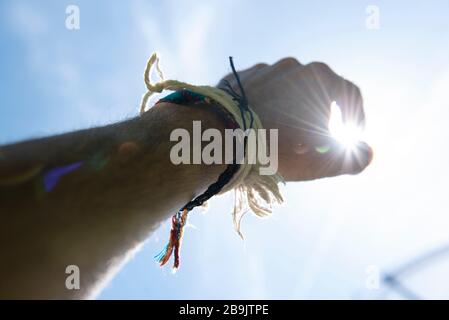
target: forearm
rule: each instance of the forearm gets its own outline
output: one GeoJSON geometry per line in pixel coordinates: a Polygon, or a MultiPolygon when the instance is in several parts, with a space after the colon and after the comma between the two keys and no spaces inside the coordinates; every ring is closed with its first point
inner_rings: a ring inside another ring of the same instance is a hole
{"type": "Polygon", "coordinates": [[[223,128],[222,121],[209,110],[166,104],[152,109],[141,117],[117,124],[13,145],[0,148],[0,210],[2,218],[0,244],[3,255],[0,272],[4,277],[1,282],[0,296],[5,297],[34,297],[51,298],[84,297],[108,270],[115,259],[120,259],[131,249],[140,243],[164,220],[212,183],[224,169],[224,165],[173,165],[170,161],[170,132],[176,128],[184,128],[191,131],[193,120],[202,120],[202,128],[223,128]],[[67,290],[65,286],[65,269],[67,265],[77,265],[82,273],[80,290],[67,290]],[[54,180],[55,168],[67,168],[68,164],[73,170],[54,180]],[[22,181],[16,182],[13,178],[34,170],[38,173],[22,181]]]}

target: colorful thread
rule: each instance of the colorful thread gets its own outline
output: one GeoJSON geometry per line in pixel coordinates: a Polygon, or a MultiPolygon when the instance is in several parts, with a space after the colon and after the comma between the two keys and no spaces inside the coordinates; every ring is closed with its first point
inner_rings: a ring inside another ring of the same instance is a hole
{"type": "Polygon", "coordinates": [[[166,246],[155,258],[160,264],[161,267],[166,264],[170,258],[174,251],[174,260],[173,269],[175,270],[179,268],[180,262],[180,249],[183,233],[184,227],[186,223],[189,210],[184,209],[176,213],[172,218],[172,226],[171,226],[169,242],[166,246]]]}
{"type": "MultiPolygon", "coordinates": [[[[278,182],[283,182],[283,178],[278,174],[263,176],[259,174],[260,163],[251,164],[246,160],[239,166],[233,162],[219,177],[217,181],[213,184],[202,194],[187,204],[180,212],[185,212],[186,218],[188,212],[195,207],[202,204],[215,194],[221,194],[235,188],[235,198],[233,216],[234,226],[239,235],[241,235],[240,228],[241,217],[249,210],[261,217],[271,213],[271,205],[276,202],[280,204],[283,200],[278,187],[278,182]]],[[[174,80],[164,80],[162,71],[159,66],[159,57],[154,53],[148,61],[144,74],[144,81],[148,91],[143,95],[140,110],[143,115],[149,98],[153,93],[165,90],[181,91],[186,90],[213,100],[230,114],[239,128],[247,129],[247,123],[250,123],[250,127],[256,129],[263,129],[261,121],[249,106],[231,57],[230,61],[232,70],[237,80],[242,96],[238,95],[228,83],[224,90],[209,86],[197,86],[174,80]],[[150,73],[154,64],[162,81],[153,84],[150,80],[150,73]]],[[[163,265],[168,261],[176,244],[178,257],[175,256],[175,268],[179,267],[179,248],[182,231],[183,224],[179,222],[179,211],[172,219],[172,229],[169,242],[166,248],[155,258],[163,265]]],[[[265,144],[264,140],[258,142],[265,144]]],[[[245,158],[248,156],[245,151],[245,158]]]]}

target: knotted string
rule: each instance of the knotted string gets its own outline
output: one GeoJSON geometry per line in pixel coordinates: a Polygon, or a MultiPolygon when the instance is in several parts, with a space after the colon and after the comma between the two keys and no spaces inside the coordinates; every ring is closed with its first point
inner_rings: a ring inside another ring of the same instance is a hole
{"type": "MultiPolygon", "coordinates": [[[[188,203],[172,217],[172,225],[169,242],[165,248],[155,257],[162,267],[174,252],[174,269],[178,269],[180,261],[179,254],[183,231],[187,218],[188,212],[194,208],[203,204],[214,195],[224,193],[235,188],[235,198],[233,215],[234,225],[237,232],[241,237],[240,225],[243,215],[249,210],[260,216],[265,216],[271,212],[271,205],[276,202],[280,204],[283,200],[277,184],[284,181],[279,174],[270,175],[259,175],[260,163],[250,164],[248,160],[236,165],[234,154],[234,160],[211,186],[203,193],[188,203]]],[[[248,120],[250,124],[248,128],[263,129],[261,121],[250,107],[243,87],[234,65],[232,57],[230,57],[230,65],[238,85],[240,94],[235,91],[227,81],[225,90],[209,86],[197,86],[174,80],[164,80],[163,74],[159,66],[159,58],[153,53],[147,64],[144,74],[145,84],[148,90],[143,96],[140,110],[141,114],[145,112],[145,108],[149,98],[154,92],[161,92],[165,90],[188,90],[208,97],[215,101],[228,111],[234,118],[238,125],[246,131],[248,120]],[[150,82],[150,73],[153,65],[155,65],[161,81],[154,84],[150,82]]],[[[263,149],[266,150],[265,141],[258,141],[263,149]]],[[[247,158],[247,152],[244,157],[247,158]]]]}
{"type": "Polygon", "coordinates": [[[250,124],[249,128],[253,128],[254,116],[253,112],[251,110],[248,105],[248,102],[245,91],[242,84],[239,76],[236,70],[234,65],[233,58],[229,57],[231,69],[239,87],[240,93],[239,95],[230,84],[228,80],[223,81],[225,87],[222,89],[232,96],[234,100],[238,103],[243,121],[244,128],[245,132],[247,128],[246,120],[244,114],[245,112],[249,112],[250,116],[250,124]]]}

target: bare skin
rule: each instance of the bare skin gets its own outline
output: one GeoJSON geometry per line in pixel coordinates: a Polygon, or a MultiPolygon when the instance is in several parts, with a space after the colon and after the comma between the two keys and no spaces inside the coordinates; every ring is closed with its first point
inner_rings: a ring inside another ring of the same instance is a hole
{"type": "MultiPolygon", "coordinates": [[[[177,128],[192,129],[192,120],[202,120],[202,130],[212,128],[224,129],[223,120],[206,108],[193,108],[164,103],[152,108],[140,117],[116,124],[0,147],[0,214],[3,222],[0,226],[0,248],[2,255],[0,262],[0,298],[88,298],[111,268],[123,260],[127,253],[141,243],[165,220],[191,199],[205,190],[225,168],[225,165],[172,165],[168,154],[174,143],[169,138],[171,131],[177,128]],[[65,283],[67,275],[65,271],[68,265],[77,265],[81,271],[80,290],[67,290],[65,283]],[[76,169],[60,177],[54,185],[45,184],[44,176],[49,170],[79,163],[76,169]]],[[[362,100],[358,87],[338,76],[323,64],[302,65],[292,58],[286,58],[271,66],[260,64],[240,73],[250,104],[259,115],[265,127],[279,129],[279,171],[287,181],[301,181],[361,172],[371,161],[372,151],[366,144],[360,143],[358,149],[350,157],[327,133],[330,102],[337,99],[347,120],[364,123],[362,100]],[[329,152],[322,154],[315,151],[315,146],[331,145],[329,152]]],[[[235,87],[232,76],[226,76],[235,87]]]]}

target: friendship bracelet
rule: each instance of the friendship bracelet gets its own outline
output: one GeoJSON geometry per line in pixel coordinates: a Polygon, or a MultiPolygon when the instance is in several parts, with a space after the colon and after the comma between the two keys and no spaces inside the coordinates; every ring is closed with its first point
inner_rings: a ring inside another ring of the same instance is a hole
{"type": "MultiPolygon", "coordinates": [[[[220,192],[238,170],[240,165],[236,163],[235,154],[232,164],[228,165],[225,171],[221,173],[217,181],[209,186],[205,192],[191,200],[172,217],[171,222],[172,224],[170,232],[169,242],[165,247],[155,258],[162,266],[166,264],[172,254],[174,253],[174,262],[173,267],[175,271],[179,267],[180,259],[179,253],[184,227],[187,220],[187,216],[190,211],[196,207],[201,206],[212,197],[220,192]]],[[[215,110],[225,122],[225,128],[235,129],[239,127],[238,125],[229,113],[213,100],[203,95],[187,90],[179,90],[157,101],[155,105],[165,102],[189,106],[202,105],[206,104],[215,110]]]]}
{"type": "MultiPolygon", "coordinates": [[[[235,190],[235,195],[233,216],[234,226],[241,238],[240,225],[243,216],[249,209],[260,217],[271,213],[272,203],[281,203],[283,200],[278,187],[278,182],[283,182],[283,178],[277,173],[272,175],[259,175],[260,163],[251,164],[246,161],[237,165],[234,154],[234,160],[219,177],[217,181],[208,187],[206,191],[188,203],[173,216],[169,242],[166,247],[155,257],[162,267],[174,252],[174,271],[179,267],[180,259],[179,254],[183,231],[189,211],[202,204],[216,194],[221,194],[233,189],[235,190]]],[[[233,118],[230,122],[245,130],[250,129],[263,129],[261,121],[249,106],[242,84],[233,64],[232,56],[230,59],[230,64],[240,90],[240,95],[232,88],[229,82],[225,82],[225,89],[220,89],[208,86],[197,86],[174,80],[164,80],[163,73],[159,66],[159,57],[154,53],[148,61],[144,74],[144,80],[148,90],[143,96],[140,110],[143,115],[149,97],[155,92],[161,92],[165,90],[172,90],[177,92],[162,99],[158,102],[173,102],[179,104],[194,104],[200,102],[219,110],[224,109],[228,116],[223,118],[233,118]],[[154,64],[161,80],[153,85],[150,80],[150,74],[154,64]]],[[[244,152],[245,160],[247,159],[246,144],[246,136],[244,142],[244,152]]],[[[266,144],[263,140],[259,144],[266,144]]]]}

